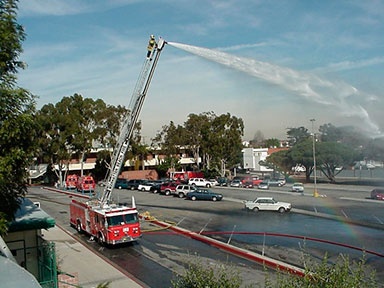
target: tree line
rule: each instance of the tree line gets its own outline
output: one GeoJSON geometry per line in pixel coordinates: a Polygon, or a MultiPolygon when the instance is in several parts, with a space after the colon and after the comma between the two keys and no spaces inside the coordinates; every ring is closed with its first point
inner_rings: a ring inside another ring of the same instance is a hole
{"type": "Polygon", "coordinates": [[[288,173],[295,166],[299,164],[305,167],[305,171],[306,181],[309,182],[312,173],[314,169],[314,153],[316,161],[316,168],[320,170],[331,183],[336,183],[336,177],[344,168],[353,167],[355,162],[365,160],[375,160],[382,163],[384,160],[384,138],[373,139],[365,135],[359,130],[352,126],[337,127],[329,123],[320,126],[318,133],[311,134],[306,127],[289,128],[287,132],[287,137],[290,145],[289,149],[277,152],[270,155],[263,164],[269,167],[288,173]]]}

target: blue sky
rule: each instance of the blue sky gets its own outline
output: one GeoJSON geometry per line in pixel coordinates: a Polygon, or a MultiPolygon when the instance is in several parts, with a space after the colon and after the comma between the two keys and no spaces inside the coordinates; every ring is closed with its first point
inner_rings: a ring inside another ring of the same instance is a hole
{"type": "Polygon", "coordinates": [[[127,0],[20,0],[18,23],[24,25],[27,36],[22,57],[29,67],[19,74],[19,85],[29,90],[38,97],[38,108],[49,103],[55,104],[64,97],[79,93],[85,98],[103,99],[107,104],[128,106],[137,79],[146,54],[146,48],[150,33],[169,41],[162,53],[140,117],[143,124],[142,133],[146,142],[171,121],[183,125],[190,113],[198,114],[211,111],[219,115],[227,113],[243,119],[245,124],[245,140],[251,140],[258,130],[267,138],[285,138],[287,128],[304,126],[311,130],[311,119],[316,119],[314,127],[327,123],[337,126],[352,125],[359,127],[372,136],[380,135],[384,130],[383,110],[384,106],[384,1],[327,0],[319,1],[288,0],[197,1],[175,0],[153,1],[127,0]]]}

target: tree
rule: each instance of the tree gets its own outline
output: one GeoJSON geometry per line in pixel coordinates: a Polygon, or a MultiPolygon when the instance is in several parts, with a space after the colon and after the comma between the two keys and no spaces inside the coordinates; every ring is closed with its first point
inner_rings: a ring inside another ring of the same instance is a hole
{"type": "Polygon", "coordinates": [[[338,170],[335,169],[346,165],[350,165],[354,159],[354,153],[352,149],[343,144],[335,142],[320,142],[316,144],[316,151],[317,165],[323,173],[330,181],[332,183],[336,183],[335,176],[342,171],[338,170]]]}
{"type": "Polygon", "coordinates": [[[276,138],[270,138],[265,140],[264,145],[267,149],[268,148],[280,147],[280,141],[276,138]]]}
{"type": "Polygon", "coordinates": [[[181,153],[181,148],[191,152],[197,164],[202,154],[203,163],[198,168],[209,172],[216,171],[220,171],[223,160],[229,166],[234,165],[240,162],[242,145],[241,136],[243,135],[244,125],[242,119],[230,115],[229,113],[218,116],[213,112],[206,112],[198,115],[194,114],[190,114],[183,126],[176,126],[172,121],[159,132],[153,140],[153,143],[161,147],[163,151],[169,158],[181,153]]]}
{"type": "MultiPolygon", "coordinates": [[[[73,96],[65,97],[59,102],[54,105],[50,104],[44,105],[38,112],[36,119],[40,127],[39,132],[40,136],[39,143],[40,150],[39,157],[43,163],[50,163],[51,166],[58,165],[59,169],[55,170],[58,179],[62,182],[65,178],[65,173],[67,173],[68,164],[73,157],[73,155],[77,155],[81,163],[85,161],[88,153],[93,147],[95,140],[99,142],[101,148],[115,147],[119,130],[119,126],[128,113],[128,110],[121,106],[115,107],[107,105],[100,99],[95,100],[88,98],[84,98],[78,94],[74,94],[73,96]],[[63,176],[61,171],[65,171],[63,176]]],[[[99,159],[99,163],[108,166],[110,159],[110,155],[103,153],[99,159]]],[[[102,170],[106,170],[98,167],[98,171],[102,170]]]]}
{"type": "Polygon", "coordinates": [[[306,139],[310,136],[310,132],[309,134],[308,129],[302,126],[303,127],[293,128],[288,128],[287,134],[288,136],[289,144],[292,146],[306,139]]]}
{"type": "Polygon", "coordinates": [[[305,167],[306,171],[306,181],[309,182],[310,180],[310,175],[312,174],[314,161],[313,160],[313,148],[312,143],[313,143],[311,139],[307,137],[306,139],[300,141],[292,147],[291,148],[287,153],[288,160],[287,161],[291,160],[291,167],[298,165],[296,164],[300,164],[305,167]]]}
{"type": "Polygon", "coordinates": [[[283,150],[272,153],[268,156],[264,162],[263,165],[267,167],[275,170],[282,171],[286,174],[290,171],[293,166],[292,161],[288,155],[289,151],[290,150],[283,150]]]}
{"type": "Polygon", "coordinates": [[[384,162],[384,138],[378,138],[376,139],[371,139],[364,150],[364,155],[367,159],[371,159],[379,161],[384,162]]]}
{"type": "MultiPolygon", "coordinates": [[[[0,215],[4,215],[8,219],[12,219],[20,203],[20,198],[25,196],[27,180],[27,169],[31,163],[35,148],[34,143],[36,135],[36,128],[34,120],[35,106],[35,97],[27,90],[16,86],[17,79],[16,75],[20,69],[25,69],[25,64],[19,58],[22,51],[22,43],[25,39],[25,35],[23,27],[17,23],[17,0],[0,0],[0,148],[0,215]]],[[[1,234],[6,231],[0,231],[1,234]]]]}

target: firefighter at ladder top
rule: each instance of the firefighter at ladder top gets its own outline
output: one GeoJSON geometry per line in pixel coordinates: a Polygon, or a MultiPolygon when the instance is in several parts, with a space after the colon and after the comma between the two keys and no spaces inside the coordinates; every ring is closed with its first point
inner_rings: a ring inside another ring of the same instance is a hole
{"type": "Polygon", "coordinates": [[[150,57],[152,51],[156,46],[155,36],[153,35],[151,35],[150,38],[147,49],[147,58],[151,58],[150,57]]]}

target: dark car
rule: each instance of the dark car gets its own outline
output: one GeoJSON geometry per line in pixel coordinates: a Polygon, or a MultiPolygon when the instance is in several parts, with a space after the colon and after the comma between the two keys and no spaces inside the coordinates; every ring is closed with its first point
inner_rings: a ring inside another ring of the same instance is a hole
{"type": "Polygon", "coordinates": [[[285,186],[285,184],[284,180],[280,179],[269,179],[268,182],[269,186],[275,186],[282,187],[284,184],[285,186]]]}
{"type": "Polygon", "coordinates": [[[371,191],[371,198],[373,199],[380,200],[384,200],[384,188],[376,188],[371,191]]]}
{"type": "Polygon", "coordinates": [[[158,182],[156,183],[150,187],[150,192],[155,193],[160,193],[161,189],[161,185],[163,184],[162,182],[158,182]]]}
{"type": "Polygon", "coordinates": [[[228,186],[229,182],[230,182],[228,178],[224,177],[219,177],[218,179],[217,177],[218,186],[228,186]]]}
{"type": "Polygon", "coordinates": [[[213,192],[213,191],[209,189],[199,188],[194,191],[190,192],[187,193],[186,198],[192,200],[192,201],[199,200],[206,200],[219,201],[223,199],[223,195],[219,193],[213,192]]]}
{"type": "Polygon", "coordinates": [[[127,183],[128,187],[127,189],[133,190],[137,190],[139,185],[147,180],[141,179],[129,179],[127,183]]]}
{"type": "Polygon", "coordinates": [[[128,189],[129,185],[128,187],[128,180],[123,178],[118,178],[120,179],[117,179],[115,184],[115,188],[120,189],[128,189]]]}

